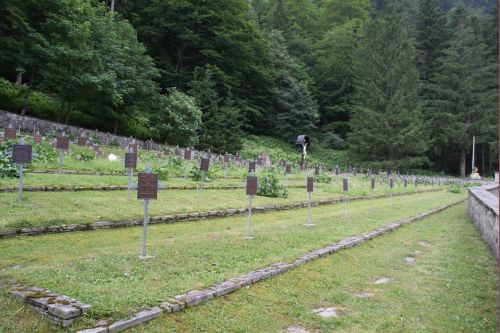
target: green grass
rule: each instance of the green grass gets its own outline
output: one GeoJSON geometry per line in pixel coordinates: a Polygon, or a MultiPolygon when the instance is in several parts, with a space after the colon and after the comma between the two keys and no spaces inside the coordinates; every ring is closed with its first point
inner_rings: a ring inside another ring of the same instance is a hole
{"type": "MultiPolygon", "coordinates": [[[[90,223],[100,220],[120,220],[132,218],[139,218],[143,215],[142,201],[137,200],[134,191],[131,202],[127,200],[127,191],[85,191],[81,192],[24,192],[22,202],[17,202],[17,193],[0,193],[0,209],[3,213],[0,217],[0,229],[46,226],[77,223],[90,223]]],[[[248,199],[243,188],[240,190],[204,190],[202,195],[198,190],[171,190],[159,191],[158,200],[154,200],[150,205],[150,216],[164,215],[221,209],[240,208],[248,206],[248,199]]],[[[288,198],[272,198],[256,196],[253,201],[254,206],[274,204],[282,204],[306,201],[308,197],[304,188],[290,188],[288,198]]],[[[312,195],[312,200],[318,200],[343,196],[340,181],[333,184],[321,184],[312,195]]],[[[360,177],[352,180],[351,190],[349,196],[368,195],[368,183],[360,177]]],[[[386,186],[377,187],[376,194],[388,193],[390,189],[386,186]]],[[[406,190],[400,186],[393,189],[394,192],[406,190]]],[[[407,191],[415,191],[414,187],[410,186],[407,191]]],[[[421,190],[425,188],[421,186],[416,189],[421,190]]]]}
{"type": "Polygon", "coordinates": [[[251,287],[241,289],[235,293],[173,315],[165,315],[145,325],[132,329],[130,333],[199,332],[284,332],[291,325],[301,326],[311,332],[395,332],[440,332],[491,333],[498,332],[498,307],[497,262],[485,246],[471,222],[466,216],[466,204],[456,207],[377,239],[290,271],[283,275],[259,283],[251,287]],[[321,307],[335,307],[342,310],[341,317],[333,319],[322,319],[311,311],[321,307]],[[389,285],[374,285],[373,281],[382,276],[388,276],[394,279],[389,285]],[[405,257],[413,254],[420,249],[416,265],[410,266],[405,263],[405,257]],[[364,299],[356,298],[353,294],[369,292],[376,294],[373,298],[364,299]],[[420,240],[429,242],[433,245],[427,248],[419,245],[420,240]]]}
{"type": "Polygon", "coordinates": [[[246,217],[238,217],[199,222],[168,225],[156,225],[149,228],[149,254],[155,255],[156,259],[146,262],[139,260],[142,232],[141,228],[129,228],[105,231],[51,235],[39,237],[19,237],[0,241],[0,252],[2,256],[0,267],[0,278],[14,278],[28,285],[42,286],[93,305],[92,316],[118,318],[126,316],[144,307],[154,305],[168,297],[197,288],[202,288],[274,262],[292,259],[306,252],[386,224],[459,199],[465,196],[442,191],[415,195],[410,201],[406,198],[381,199],[370,202],[354,202],[348,204],[348,221],[344,220],[344,205],[312,208],[312,219],[317,227],[307,230],[303,225],[306,221],[306,209],[254,215],[253,234],[256,238],[250,242],[245,239],[246,229],[246,217]]]}

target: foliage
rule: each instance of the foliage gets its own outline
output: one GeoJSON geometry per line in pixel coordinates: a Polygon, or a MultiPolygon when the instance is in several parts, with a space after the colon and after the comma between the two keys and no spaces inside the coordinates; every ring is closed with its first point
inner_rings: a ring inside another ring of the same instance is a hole
{"type": "Polygon", "coordinates": [[[162,180],[167,180],[172,175],[178,175],[184,173],[184,163],[182,158],[178,156],[173,155],[169,156],[165,163],[154,167],[154,172],[159,174],[159,178],[162,180]]]}
{"type": "Polygon", "coordinates": [[[332,178],[328,173],[320,172],[319,175],[315,175],[314,177],[314,181],[318,183],[331,183],[332,179],[332,178]]]}
{"type": "Polygon", "coordinates": [[[95,156],[94,150],[92,148],[88,147],[79,147],[71,152],[71,156],[76,159],[81,161],[85,161],[85,162],[93,160],[95,156]]]}
{"type": "Polygon", "coordinates": [[[192,168],[190,172],[192,180],[195,181],[202,181],[202,177],[204,182],[211,182],[216,179],[216,171],[213,167],[209,167],[208,171],[205,172],[205,175],[203,179],[203,173],[200,168],[198,164],[193,164],[192,168]]]}
{"type": "Polygon", "coordinates": [[[420,166],[426,163],[427,159],[424,154],[428,148],[429,140],[426,134],[424,121],[418,93],[418,74],[414,64],[415,52],[405,27],[402,9],[394,2],[386,12],[382,14],[367,25],[364,38],[357,54],[356,77],[356,99],[351,123],[352,131],[349,137],[349,145],[357,156],[364,160],[371,161],[388,161],[395,160],[411,166],[420,166]]]}
{"type": "Polygon", "coordinates": [[[170,88],[167,95],[162,96],[161,100],[162,104],[155,116],[153,127],[157,129],[161,138],[171,145],[178,145],[186,147],[192,147],[198,144],[198,134],[202,121],[202,113],[200,109],[196,104],[193,98],[179,91],[175,88],[170,88]]]}
{"type": "Polygon", "coordinates": [[[36,154],[36,155],[33,160],[33,161],[37,163],[48,164],[56,162],[60,155],[59,154],[50,144],[46,142],[42,142],[41,144],[35,145],[34,144],[33,149],[36,154]]]}
{"type": "Polygon", "coordinates": [[[13,162],[11,157],[7,155],[7,152],[12,150],[13,141],[8,140],[0,144],[0,178],[11,178],[19,176],[19,172],[17,166],[13,162]]]}
{"type": "Polygon", "coordinates": [[[455,193],[461,193],[462,191],[460,186],[456,184],[451,184],[448,188],[448,192],[455,193]]]}
{"type": "Polygon", "coordinates": [[[51,140],[57,138],[59,136],[59,132],[55,130],[50,130],[48,131],[44,134],[44,135],[46,139],[51,140]]]}
{"type": "Polygon", "coordinates": [[[288,191],[284,186],[280,184],[279,180],[274,174],[268,173],[259,177],[259,186],[258,190],[257,195],[262,196],[269,197],[273,197],[288,198],[288,191]]]}

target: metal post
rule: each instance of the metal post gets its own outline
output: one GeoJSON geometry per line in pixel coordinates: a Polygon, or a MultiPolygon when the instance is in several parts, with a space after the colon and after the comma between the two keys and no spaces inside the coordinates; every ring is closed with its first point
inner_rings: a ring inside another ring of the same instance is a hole
{"type": "Polygon", "coordinates": [[[59,174],[62,174],[63,166],[63,161],[64,151],[61,149],[59,168],[59,174]]]}
{"type": "Polygon", "coordinates": [[[289,184],[288,175],[288,174],[287,172],[286,175],[286,189],[288,193],[289,184]]]}
{"type": "Polygon", "coordinates": [[[204,194],[203,193],[203,188],[205,177],[205,171],[202,171],[202,177],[200,189],[200,195],[204,194]]]}
{"type": "Polygon", "coordinates": [[[20,173],[19,186],[18,201],[22,201],[23,182],[23,171],[24,167],[23,164],[20,164],[20,173]]]}
{"type": "Polygon", "coordinates": [[[311,192],[308,192],[308,210],[307,225],[305,226],[309,227],[314,226],[311,223],[311,192]]]}
{"type": "Polygon", "coordinates": [[[130,202],[131,198],[131,189],[132,173],[132,168],[128,168],[128,199],[130,202]]]}
{"type": "Polygon", "coordinates": [[[472,158],[471,173],[471,175],[475,166],[475,136],[473,136],[472,153],[472,158]]]}
{"type": "Polygon", "coordinates": [[[347,222],[348,216],[347,199],[347,192],[345,192],[344,199],[344,217],[346,222],[347,222]]]}
{"type": "Polygon", "coordinates": [[[147,257],[146,249],[147,245],[147,227],[149,218],[148,217],[148,207],[149,201],[150,200],[146,199],[144,201],[144,212],[143,231],[143,236],[142,253],[142,257],[145,258],[147,257]]]}
{"type": "Polygon", "coordinates": [[[249,205],[248,222],[248,232],[247,239],[252,239],[251,233],[252,215],[252,195],[249,195],[249,205]]]}

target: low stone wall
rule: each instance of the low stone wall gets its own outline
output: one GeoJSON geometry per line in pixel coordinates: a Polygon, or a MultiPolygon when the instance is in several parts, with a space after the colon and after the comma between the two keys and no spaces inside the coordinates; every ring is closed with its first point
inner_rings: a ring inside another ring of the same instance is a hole
{"type": "Polygon", "coordinates": [[[499,204],[498,197],[493,193],[498,193],[499,184],[490,184],[472,188],[469,189],[468,202],[468,214],[472,219],[481,236],[498,259],[499,257],[499,247],[498,243],[499,239],[499,227],[498,223],[499,215],[499,204]]]}

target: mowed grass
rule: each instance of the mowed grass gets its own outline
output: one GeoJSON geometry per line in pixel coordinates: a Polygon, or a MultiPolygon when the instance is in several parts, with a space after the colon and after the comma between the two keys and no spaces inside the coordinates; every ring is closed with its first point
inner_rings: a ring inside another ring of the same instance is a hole
{"type": "Polygon", "coordinates": [[[145,262],[139,259],[143,229],[138,227],[112,230],[30,237],[19,237],[0,241],[0,279],[14,278],[27,285],[42,286],[93,305],[92,318],[110,317],[114,319],[125,317],[144,307],[155,305],[169,297],[198,288],[203,288],[249,271],[266,266],[274,262],[292,259],[306,252],[373,229],[391,222],[464,198],[463,194],[455,194],[442,191],[405,197],[348,203],[348,220],[344,219],[345,205],[312,208],[312,220],[317,226],[309,229],[305,227],[307,210],[303,209],[256,215],[253,220],[253,234],[256,238],[251,241],[245,239],[247,228],[246,216],[198,222],[151,226],[149,230],[148,253],[157,257],[153,260],[145,262]]]}
{"type": "Polygon", "coordinates": [[[485,245],[467,215],[465,203],[364,244],[335,254],[292,270],[283,275],[262,282],[229,295],[173,315],[165,315],[147,324],[130,330],[131,333],[200,332],[284,332],[291,326],[299,326],[310,332],[423,332],[465,332],[498,333],[498,307],[497,262],[485,245]],[[311,311],[323,307],[334,307],[340,310],[340,318],[323,319],[311,311]],[[381,277],[392,277],[392,283],[385,285],[374,285],[374,281],[381,277]],[[414,255],[417,261],[413,266],[405,264],[405,257],[414,255]],[[375,297],[363,299],[353,296],[360,293],[373,293],[375,297]],[[419,241],[430,242],[430,247],[420,246],[419,241]],[[415,251],[423,252],[415,255],[415,251]]]}
{"type": "MultiPolygon", "coordinates": [[[[127,198],[127,191],[88,191],[66,192],[23,192],[23,201],[18,203],[17,192],[0,193],[0,230],[34,227],[42,227],[65,224],[79,224],[90,223],[103,220],[122,220],[142,217],[143,211],[143,202],[136,199],[136,191],[132,192],[130,202],[127,198]]],[[[151,200],[150,207],[150,215],[152,216],[247,207],[248,201],[245,188],[231,190],[212,190],[206,189],[201,192],[197,190],[163,190],[158,192],[158,200],[151,200]]],[[[253,200],[253,206],[275,205],[306,201],[308,196],[305,188],[290,188],[288,198],[274,198],[255,196],[253,200]]],[[[312,196],[312,200],[322,200],[344,196],[341,181],[330,184],[319,184],[312,196]]],[[[368,195],[369,191],[368,182],[359,176],[351,181],[352,185],[349,196],[368,195]]],[[[405,192],[420,191],[431,188],[422,186],[405,188],[400,184],[391,190],[385,185],[376,187],[375,194],[386,194],[390,192],[405,192]]]]}

